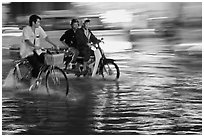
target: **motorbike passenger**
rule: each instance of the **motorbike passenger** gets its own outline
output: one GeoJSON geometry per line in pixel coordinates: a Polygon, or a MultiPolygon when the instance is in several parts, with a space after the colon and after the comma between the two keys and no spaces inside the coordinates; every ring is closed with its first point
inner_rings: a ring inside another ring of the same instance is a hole
{"type": "MultiPolygon", "coordinates": [[[[79,26],[79,21],[76,19],[72,19],[71,22],[71,29],[69,29],[66,31],[65,32],[61,37],[60,40],[68,49],[68,52],[69,50],[72,54],[73,53],[72,59],[69,64],[69,69],[72,69],[75,64],[76,64],[76,60],[79,54],[78,48],[77,47],[76,36],[76,32],[79,26]]],[[[66,70],[67,68],[67,63],[65,68],[66,70]]]]}
{"type": "MultiPolygon", "coordinates": [[[[28,60],[32,67],[33,68],[31,73],[32,77],[31,82],[31,88],[35,87],[36,79],[40,70],[41,67],[44,62],[44,55],[41,49],[40,40],[40,38],[43,38],[52,45],[56,48],[58,49],[58,46],[51,41],[51,40],[40,25],[41,18],[37,15],[31,15],[29,18],[29,25],[23,28],[22,41],[23,39],[22,44],[20,48],[20,54],[22,58],[26,58],[28,60]]],[[[30,88],[29,90],[31,90],[30,88]]]]}
{"type": "Polygon", "coordinates": [[[83,68],[82,74],[87,74],[88,70],[87,72],[87,65],[89,64],[87,64],[90,58],[92,52],[91,49],[91,43],[93,43],[94,44],[99,42],[100,40],[97,39],[94,35],[89,28],[90,24],[90,20],[88,19],[84,19],[82,26],[82,27],[77,30],[76,35],[76,39],[79,51],[79,54],[84,57],[83,68]]]}

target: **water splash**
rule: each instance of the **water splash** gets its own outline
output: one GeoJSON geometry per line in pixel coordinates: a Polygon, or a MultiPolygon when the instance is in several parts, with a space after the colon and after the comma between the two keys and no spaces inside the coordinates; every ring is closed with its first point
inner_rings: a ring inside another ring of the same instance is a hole
{"type": "Polygon", "coordinates": [[[18,82],[19,81],[15,78],[14,73],[14,69],[11,69],[8,74],[5,80],[4,81],[3,86],[2,84],[2,88],[8,89],[19,88],[24,86],[22,83],[18,82]]]}

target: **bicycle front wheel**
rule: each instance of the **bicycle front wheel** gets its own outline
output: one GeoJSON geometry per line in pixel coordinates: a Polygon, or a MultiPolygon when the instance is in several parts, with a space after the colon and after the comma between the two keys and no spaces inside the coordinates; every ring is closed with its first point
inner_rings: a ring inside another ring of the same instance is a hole
{"type": "Polygon", "coordinates": [[[54,67],[48,71],[46,75],[46,86],[48,94],[55,94],[59,93],[58,94],[62,93],[68,95],[69,90],[69,86],[68,79],[64,71],[61,69],[57,67],[54,67]]]}
{"type": "Polygon", "coordinates": [[[104,79],[111,80],[117,80],[119,78],[120,74],[119,67],[113,62],[107,62],[103,65],[102,70],[102,76],[104,79]]]}

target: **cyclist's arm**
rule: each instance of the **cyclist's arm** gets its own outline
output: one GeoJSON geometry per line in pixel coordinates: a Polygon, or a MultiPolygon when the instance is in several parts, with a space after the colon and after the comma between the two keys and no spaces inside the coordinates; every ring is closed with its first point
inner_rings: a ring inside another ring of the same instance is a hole
{"type": "Polygon", "coordinates": [[[35,48],[35,46],[30,40],[26,39],[25,42],[27,45],[33,48],[35,48]]]}
{"type": "Polygon", "coordinates": [[[45,40],[55,47],[56,49],[59,48],[58,46],[53,43],[51,39],[47,36],[46,35],[45,40]]]}
{"type": "Polygon", "coordinates": [[[66,31],[60,38],[60,40],[65,47],[69,48],[69,47],[68,43],[67,45],[65,41],[66,39],[67,37],[68,39],[68,31],[66,31]]]}
{"type": "Polygon", "coordinates": [[[45,32],[41,26],[39,28],[41,36],[49,43],[55,47],[57,50],[58,48],[58,46],[52,42],[52,41],[45,32]]]}
{"type": "Polygon", "coordinates": [[[64,46],[69,49],[70,48],[68,44],[65,43],[65,41],[61,41],[64,46]]]}
{"type": "Polygon", "coordinates": [[[90,31],[91,35],[90,38],[91,42],[93,42],[95,44],[99,42],[100,40],[97,39],[94,34],[90,31]]]}

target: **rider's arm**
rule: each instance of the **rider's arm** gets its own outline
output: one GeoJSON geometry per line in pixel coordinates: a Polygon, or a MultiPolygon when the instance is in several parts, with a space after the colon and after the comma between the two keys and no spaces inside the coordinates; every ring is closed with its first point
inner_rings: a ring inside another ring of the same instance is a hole
{"type": "Polygon", "coordinates": [[[33,48],[35,48],[35,45],[33,44],[32,43],[30,40],[26,39],[25,42],[26,44],[33,48]]]}
{"type": "Polygon", "coordinates": [[[46,38],[45,36],[45,40],[51,44],[57,49],[59,47],[53,43],[51,39],[47,36],[46,38]]]}
{"type": "Polygon", "coordinates": [[[60,40],[64,46],[69,48],[69,46],[65,41],[68,37],[68,31],[66,31],[60,38],[60,40]]]}
{"type": "Polygon", "coordinates": [[[90,31],[91,35],[90,37],[90,41],[94,43],[95,44],[99,42],[100,40],[97,39],[94,34],[90,31]]]}
{"type": "Polygon", "coordinates": [[[65,41],[61,41],[63,45],[67,48],[69,48],[69,45],[66,44],[65,41]]]}
{"type": "Polygon", "coordinates": [[[52,42],[52,40],[48,37],[46,33],[41,26],[39,27],[40,31],[40,35],[48,42],[56,48],[58,48],[58,46],[52,42]]]}

